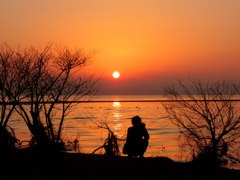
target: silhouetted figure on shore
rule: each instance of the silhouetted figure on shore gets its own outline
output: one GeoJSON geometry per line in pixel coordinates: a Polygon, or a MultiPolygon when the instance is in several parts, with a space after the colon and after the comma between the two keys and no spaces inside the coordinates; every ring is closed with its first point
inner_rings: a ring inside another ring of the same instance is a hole
{"type": "Polygon", "coordinates": [[[148,143],[149,135],[145,127],[145,124],[141,122],[141,118],[139,116],[135,116],[132,118],[132,122],[133,126],[129,128],[128,129],[127,137],[126,142],[124,145],[123,152],[123,154],[128,154],[129,157],[138,156],[140,156],[140,158],[143,158],[143,156],[148,146],[148,143]]]}

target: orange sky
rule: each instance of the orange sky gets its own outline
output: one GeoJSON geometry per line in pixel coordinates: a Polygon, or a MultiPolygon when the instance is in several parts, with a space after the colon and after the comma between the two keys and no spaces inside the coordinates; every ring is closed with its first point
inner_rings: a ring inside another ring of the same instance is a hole
{"type": "Polygon", "coordinates": [[[161,91],[161,87],[178,79],[195,78],[206,80],[239,79],[240,75],[240,20],[240,0],[234,0],[147,0],[50,0],[33,1],[29,0],[0,0],[0,43],[6,42],[12,46],[21,45],[25,47],[32,45],[42,47],[51,42],[59,43],[73,47],[82,47],[88,50],[95,50],[99,53],[95,57],[95,63],[88,67],[89,72],[103,75],[101,82],[103,86],[103,93],[108,94],[157,94],[161,91]],[[120,79],[113,79],[111,74],[115,71],[119,71],[121,75],[120,79]]]}

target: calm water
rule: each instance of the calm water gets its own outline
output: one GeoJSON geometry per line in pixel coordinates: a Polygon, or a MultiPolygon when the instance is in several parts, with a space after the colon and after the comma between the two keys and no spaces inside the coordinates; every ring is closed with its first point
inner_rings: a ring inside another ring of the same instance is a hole
{"type": "MultiPolygon", "coordinates": [[[[125,139],[127,134],[127,129],[131,126],[131,118],[136,115],[140,116],[145,124],[150,136],[149,146],[145,155],[145,157],[156,156],[165,156],[177,161],[189,161],[191,158],[189,153],[183,155],[180,151],[178,145],[178,138],[179,132],[175,125],[174,126],[164,114],[164,110],[162,107],[161,102],[140,102],[143,101],[155,101],[164,100],[164,96],[151,96],[147,95],[143,96],[96,96],[92,101],[96,102],[85,102],[79,103],[70,110],[73,110],[69,113],[64,122],[63,136],[65,140],[73,140],[78,136],[82,153],[91,153],[103,144],[108,135],[108,131],[97,126],[106,123],[115,134],[121,139],[125,139]],[[130,101],[138,101],[136,102],[128,102],[130,101]]],[[[31,137],[28,129],[25,123],[18,114],[14,114],[9,124],[15,131],[17,137],[22,141],[29,141],[31,137]]],[[[54,124],[58,126],[60,115],[57,111],[54,124]]],[[[124,142],[122,140],[120,147],[121,151],[124,142]]]]}
{"type": "MultiPolygon", "coordinates": [[[[162,106],[160,102],[138,102],[148,100],[152,101],[163,100],[164,96],[139,96],[97,96],[91,101],[113,101],[111,102],[86,102],[80,103],[73,107],[71,111],[66,118],[64,124],[63,137],[67,140],[73,140],[78,136],[80,141],[80,145],[82,153],[90,153],[94,150],[102,145],[108,134],[109,131],[96,127],[102,123],[107,123],[110,128],[119,138],[124,139],[126,138],[127,129],[131,126],[131,118],[136,115],[140,116],[145,124],[150,135],[149,147],[145,155],[146,157],[153,156],[166,156],[177,160],[179,159],[178,140],[178,129],[164,116],[162,106]],[[122,101],[139,101],[137,102],[120,102],[122,101]]],[[[15,114],[9,123],[10,126],[14,128],[17,136],[21,141],[28,141],[30,138],[30,134],[28,129],[24,122],[19,115],[15,114]]],[[[57,114],[54,122],[57,126],[60,115],[57,114]]],[[[121,149],[124,142],[121,142],[121,149]]]]}

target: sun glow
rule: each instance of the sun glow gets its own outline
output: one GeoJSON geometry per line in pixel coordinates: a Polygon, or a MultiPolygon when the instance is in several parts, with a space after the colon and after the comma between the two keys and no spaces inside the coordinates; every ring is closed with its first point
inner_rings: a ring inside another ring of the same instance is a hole
{"type": "Polygon", "coordinates": [[[117,108],[121,107],[121,106],[120,102],[113,102],[113,107],[117,108]]]}
{"type": "Polygon", "coordinates": [[[113,75],[114,78],[119,78],[120,77],[120,73],[118,72],[114,72],[113,75]]]}

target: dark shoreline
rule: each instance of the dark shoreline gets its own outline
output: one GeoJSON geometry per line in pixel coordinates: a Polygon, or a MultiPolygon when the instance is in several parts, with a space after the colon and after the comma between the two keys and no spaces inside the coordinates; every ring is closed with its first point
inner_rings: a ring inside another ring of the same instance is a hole
{"type": "MultiPolygon", "coordinates": [[[[150,102],[179,102],[183,101],[188,102],[192,102],[196,100],[109,100],[103,101],[105,100],[98,100],[96,101],[59,101],[55,102],[56,104],[65,103],[106,103],[121,102],[119,103],[132,102],[130,103],[139,102],[143,103],[150,102]]],[[[203,102],[212,102],[229,101],[240,101],[240,99],[233,99],[229,100],[198,100],[196,101],[203,102]]],[[[0,101],[0,105],[3,104],[11,105],[16,104],[14,105],[19,104],[18,102],[14,103],[15,102],[10,102],[4,103],[0,101]]],[[[25,101],[20,103],[26,105],[31,104],[31,102],[25,101]]],[[[39,102],[42,104],[50,104],[54,102],[49,101],[51,102],[39,102]]]]}
{"type": "Polygon", "coordinates": [[[177,179],[181,178],[192,179],[230,179],[240,177],[240,171],[236,170],[219,167],[212,167],[207,165],[199,164],[174,162],[170,159],[165,157],[147,158],[141,159],[137,158],[129,159],[128,157],[118,156],[120,157],[101,155],[80,154],[74,153],[64,153],[36,151],[12,151],[8,152],[1,152],[0,157],[0,179],[75,179],[152,179],[177,179]]]}

